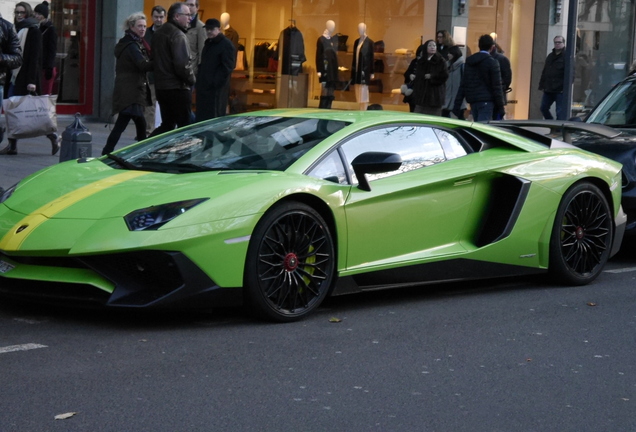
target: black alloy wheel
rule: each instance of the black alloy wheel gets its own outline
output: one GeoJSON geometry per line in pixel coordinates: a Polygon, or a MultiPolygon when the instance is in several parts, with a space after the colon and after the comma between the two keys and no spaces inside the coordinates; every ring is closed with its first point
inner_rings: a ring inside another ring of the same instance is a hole
{"type": "Polygon", "coordinates": [[[320,305],[331,289],[335,278],[335,254],[333,240],[328,227],[323,219],[313,208],[298,202],[287,202],[271,208],[259,222],[251,238],[248,250],[244,280],[247,300],[253,311],[258,315],[266,319],[281,322],[295,321],[305,316],[320,305]]]}
{"type": "Polygon", "coordinates": [[[605,197],[598,187],[590,183],[584,182],[575,185],[566,192],[559,206],[554,223],[550,247],[550,270],[558,279],[570,285],[584,285],[594,280],[600,273],[608,261],[613,237],[614,225],[611,209],[605,197]]]}

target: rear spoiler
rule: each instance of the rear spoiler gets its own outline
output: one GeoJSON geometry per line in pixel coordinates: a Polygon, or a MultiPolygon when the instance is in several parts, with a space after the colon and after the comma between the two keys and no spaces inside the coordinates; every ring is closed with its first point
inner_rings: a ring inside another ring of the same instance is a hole
{"type": "Polygon", "coordinates": [[[618,130],[605,125],[578,121],[548,120],[500,120],[498,121],[490,121],[489,124],[513,130],[525,136],[535,134],[541,135],[544,138],[540,140],[535,135],[535,139],[545,143],[545,136],[561,134],[562,140],[567,143],[572,143],[571,134],[573,132],[580,131],[601,136],[605,138],[614,138],[622,133],[618,130]],[[531,132],[531,134],[521,132],[521,130],[531,132]],[[542,131],[542,129],[548,129],[548,131],[542,131]]]}

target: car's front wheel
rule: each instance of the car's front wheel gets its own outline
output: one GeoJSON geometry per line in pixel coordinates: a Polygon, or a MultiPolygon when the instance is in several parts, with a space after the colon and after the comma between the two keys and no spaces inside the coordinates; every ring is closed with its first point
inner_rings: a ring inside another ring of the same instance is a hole
{"type": "Polygon", "coordinates": [[[295,202],[287,202],[275,206],[266,213],[256,227],[249,244],[244,276],[246,299],[254,312],[264,318],[280,322],[288,322],[302,318],[318,307],[330,290],[335,278],[335,258],[334,245],[329,228],[318,212],[303,203],[295,202]]]}
{"type": "Polygon", "coordinates": [[[599,188],[589,182],[583,182],[575,185],[569,189],[563,197],[558,209],[553,228],[550,246],[550,272],[561,281],[571,285],[584,285],[594,280],[600,273],[609,259],[614,227],[611,209],[605,197],[599,188]]]}

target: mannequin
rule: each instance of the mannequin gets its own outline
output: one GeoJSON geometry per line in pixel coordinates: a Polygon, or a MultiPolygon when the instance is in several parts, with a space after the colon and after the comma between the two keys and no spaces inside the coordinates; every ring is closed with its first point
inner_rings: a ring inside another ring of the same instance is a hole
{"type": "Polygon", "coordinates": [[[369,94],[368,85],[371,80],[374,79],[373,68],[374,57],[373,42],[366,34],[367,27],[365,23],[359,23],[358,28],[359,38],[355,40],[353,51],[353,59],[351,73],[351,80],[354,85],[356,99],[359,104],[360,110],[367,110],[369,102],[369,94]]]}
{"type": "Polygon", "coordinates": [[[236,51],[238,51],[239,39],[238,32],[230,26],[230,14],[226,12],[223,12],[220,17],[221,29],[226,37],[231,41],[236,51]]]}
{"type": "Polygon", "coordinates": [[[321,92],[319,108],[330,109],[334,98],[334,92],[336,84],[338,80],[338,66],[337,53],[338,43],[337,38],[334,34],[335,30],[335,22],[329,19],[326,23],[326,28],[323,33],[318,39],[317,43],[316,58],[316,66],[317,74],[321,87],[321,92]]]}

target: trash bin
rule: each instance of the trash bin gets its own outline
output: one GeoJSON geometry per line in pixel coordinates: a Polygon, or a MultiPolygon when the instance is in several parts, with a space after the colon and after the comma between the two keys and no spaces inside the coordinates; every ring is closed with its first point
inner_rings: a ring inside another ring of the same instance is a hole
{"type": "Polygon", "coordinates": [[[81,158],[88,158],[92,157],[92,136],[88,128],[80,121],[80,113],[76,113],[74,122],[68,126],[62,134],[62,139],[59,160],[61,162],[81,158]]]}

